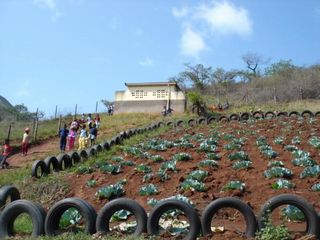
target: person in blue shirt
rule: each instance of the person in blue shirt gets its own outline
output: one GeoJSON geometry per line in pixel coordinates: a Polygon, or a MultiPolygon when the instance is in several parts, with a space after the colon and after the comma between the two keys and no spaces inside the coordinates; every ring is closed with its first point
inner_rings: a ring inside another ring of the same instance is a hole
{"type": "Polygon", "coordinates": [[[96,138],[98,133],[98,131],[96,127],[96,124],[93,124],[92,128],[90,128],[90,142],[92,147],[95,143],[96,138]]]}
{"type": "Polygon", "coordinates": [[[59,130],[60,142],[60,151],[63,152],[64,152],[66,147],[67,137],[69,133],[69,129],[68,131],[67,126],[68,125],[64,124],[64,127],[59,130]]]}

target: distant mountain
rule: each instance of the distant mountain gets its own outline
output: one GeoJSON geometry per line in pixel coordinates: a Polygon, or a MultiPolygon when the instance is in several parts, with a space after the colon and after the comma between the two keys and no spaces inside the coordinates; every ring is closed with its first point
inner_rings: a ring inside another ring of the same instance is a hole
{"type": "Polygon", "coordinates": [[[13,106],[7,99],[0,95],[0,121],[7,120],[12,120],[16,118],[17,112],[15,108],[13,106]]]}

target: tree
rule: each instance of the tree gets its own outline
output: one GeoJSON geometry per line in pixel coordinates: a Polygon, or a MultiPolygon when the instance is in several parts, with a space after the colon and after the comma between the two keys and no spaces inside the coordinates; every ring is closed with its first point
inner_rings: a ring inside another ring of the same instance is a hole
{"type": "Polygon", "coordinates": [[[220,95],[222,94],[226,95],[228,90],[229,85],[234,82],[235,79],[238,75],[238,71],[234,70],[228,71],[226,71],[222,68],[217,68],[212,74],[213,81],[215,86],[216,86],[216,93],[218,96],[218,101],[220,104],[220,95]]]}
{"type": "Polygon", "coordinates": [[[201,94],[197,92],[193,91],[189,92],[188,91],[187,96],[188,100],[192,103],[192,112],[196,111],[198,115],[201,115],[201,113],[204,113],[205,109],[205,102],[201,94]]]}
{"type": "Polygon", "coordinates": [[[271,66],[266,68],[265,71],[265,75],[269,77],[272,76],[279,74],[277,75],[286,75],[290,72],[297,68],[292,62],[291,58],[290,60],[280,60],[279,62],[271,64],[271,66]]]}
{"type": "MultiPolygon", "coordinates": [[[[268,61],[264,59],[263,58],[263,57],[255,53],[248,53],[244,55],[243,54],[242,58],[245,63],[246,63],[247,67],[251,72],[251,73],[255,78],[258,74],[258,69],[259,65],[264,64],[268,61]]],[[[252,78],[251,79],[249,75],[250,82],[252,78]]]]}

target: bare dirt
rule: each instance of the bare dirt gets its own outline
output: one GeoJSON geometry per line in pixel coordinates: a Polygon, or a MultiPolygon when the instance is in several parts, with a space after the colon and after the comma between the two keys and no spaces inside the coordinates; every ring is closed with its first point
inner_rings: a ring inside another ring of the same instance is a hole
{"type": "MultiPolygon", "coordinates": [[[[164,151],[148,151],[152,154],[160,154],[165,160],[170,160],[175,153],[186,152],[192,156],[192,160],[177,163],[178,172],[169,174],[171,179],[164,182],[154,179],[149,182],[158,186],[159,194],[152,196],[140,196],[138,192],[140,187],[144,185],[142,177],[146,174],[135,172],[134,167],[124,166],[121,174],[111,175],[102,173],[98,170],[91,174],[66,176],[71,188],[70,196],[76,196],[84,199],[93,205],[98,212],[108,200],[98,200],[95,196],[96,191],[106,185],[113,184],[122,179],[127,179],[127,183],[124,187],[125,191],[125,197],[136,200],[149,212],[152,208],[146,203],[149,198],[163,199],[174,195],[181,194],[189,198],[195,205],[199,213],[212,201],[218,198],[229,196],[238,197],[252,207],[253,211],[257,215],[263,203],[274,196],[283,193],[295,194],[304,198],[312,204],[319,213],[320,211],[319,192],[314,192],[309,189],[314,184],[320,182],[318,178],[308,178],[302,179],[298,176],[304,168],[292,165],[293,157],[291,153],[284,150],[283,146],[272,143],[275,137],[282,136],[286,138],[285,145],[291,144],[291,139],[299,135],[302,141],[297,148],[310,152],[312,158],[320,165],[320,151],[311,146],[307,141],[313,134],[320,135],[320,120],[310,125],[307,120],[303,122],[293,119],[285,119],[260,120],[255,123],[242,123],[236,122],[222,123],[216,128],[221,132],[234,134],[236,138],[242,137],[248,138],[241,149],[248,153],[254,168],[247,170],[234,170],[232,166],[233,162],[228,159],[228,155],[233,151],[223,149],[224,145],[231,141],[220,139],[217,152],[222,156],[217,169],[205,168],[209,173],[205,180],[206,192],[186,191],[180,190],[180,185],[188,173],[199,168],[197,164],[202,160],[206,159],[206,153],[196,151],[200,143],[192,140],[196,148],[179,149],[174,147],[164,151]],[[268,144],[280,155],[275,160],[282,160],[286,167],[293,171],[291,182],[295,184],[296,188],[292,190],[285,189],[273,190],[271,185],[276,179],[266,179],[263,174],[267,167],[269,160],[261,154],[256,144],[256,136],[266,136],[268,144]],[[220,190],[231,180],[239,180],[246,184],[245,192],[241,192],[237,190],[224,192],[220,190]],[[87,181],[92,179],[97,180],[97,186],[92,188],[86,186],[87,181]],[[248,130],[256,131],[256,135],[242,134],[248,130]],[[238,134],[238,130],[243,132],[238,134]]],[[[205,137],[209,137],[211,127],[204,125],[186,129],[173,129],[159,136],[158,138],[172,141],[183,136],[187,133],[193,135],[197,133],[203,133],[205,137]]],[[[126,160],[133,160],[137,165],[143,163],[151,167],[153,172],[158,172],[161,163],[156,163],[146,159],[142,159],[125,153],[118,153],[126,160]]],[[[247,239],[234,230],[227,230],[222,234],[215,234],[213,239],[247,239]]],[[[296,232],[295,239],[301,237],[305,224],[291,223],[289,227],[296,232]]],[[[230,224],[244,230],[244,222],[236,219],[230,224]]]]}

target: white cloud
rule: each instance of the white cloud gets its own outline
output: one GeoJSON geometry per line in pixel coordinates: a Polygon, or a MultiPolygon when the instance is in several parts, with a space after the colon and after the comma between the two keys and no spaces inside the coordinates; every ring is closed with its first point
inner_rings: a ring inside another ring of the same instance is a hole
{"type": "Polygon", "coordinates": [[[181,39],[181,51],[183,55],[193,56],[194,57],[198,57],[199,53],[206,49],[206,45],[200,33],[198,33],[191,28],[191,26],[186,26],[183,31],[181,39]]]}
{"type": "Polygon", "coordinates": [[[210,4],[206,5],[201,5],[198,9],[196,13],[196,17],[204,20],[210,27],[214,34],[218,34],[227,35],[232,34],[236,34],[242,37],[249,36],[252,32],[252,28],[253,22],[250,18],[248,12],[245,8],[235,6],[231,3],[227,1],[214,1],[210,4]]]}
{"type": "Polygon", "coordinates": [[[48,9],[55,10],[56,8],[56,4],[55,0],[33,0],[33,2],[37,5],[41,7],[50,8],[48,9]]]}
{"type": "Polygon", "coordinates": [[[154,64],[153,58],[152,60],[150,57],[146,57],[145,59],[139,62],[140,65],[146,67],[153,66],[154,64]]]}
{"type": "Polygon", "coordinates": [[[189,12],[188,8],[184,7],[180,9],[176,8],[174,8],[172,9],[172,13],[174,17],[181,18],[187,16],[189,12]]]}

